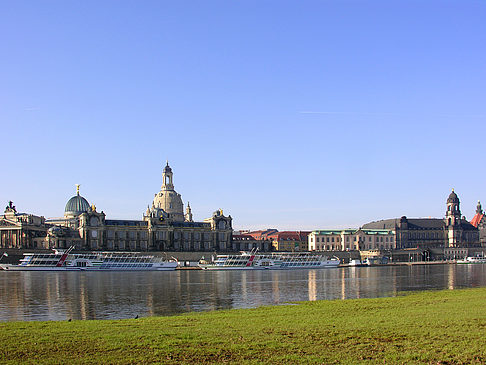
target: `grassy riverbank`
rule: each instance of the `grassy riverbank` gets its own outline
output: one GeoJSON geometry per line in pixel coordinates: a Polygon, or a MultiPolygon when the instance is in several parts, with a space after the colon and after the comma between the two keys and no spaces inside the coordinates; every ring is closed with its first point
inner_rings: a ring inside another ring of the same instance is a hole
{"type": "Polygon", "coordinates": [[[464,290],[420,292],[392,298],[308,302],[297,305],[265,307],[255,309],[218,311],[206,313],[194,313],[172,317],[154,317],[129,320],[53,322],[16,322],[0,324],[0,362],[16,364],[20,362],[41,363],[217,363],[221,362],[254,363],[431,363],[435,364],[486,363],[486,288],[464,290]]]}

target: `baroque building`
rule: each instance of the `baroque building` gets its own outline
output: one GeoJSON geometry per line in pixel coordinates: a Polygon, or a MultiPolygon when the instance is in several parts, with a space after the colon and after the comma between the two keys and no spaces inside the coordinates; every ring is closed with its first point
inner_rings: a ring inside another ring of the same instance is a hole
{"type": "Polygon", "coordinates": [[[5,209],[3,216],[0,216],[0,248],[31,248],[40,247],[46,236],[47,230],[44,217],[31,214],[17,212],[16,207],[14,206],[12,201],[10,201],[5,209]]]}
{"type": "Polygon", "coordinates": [[[396,231],[396,249],[420,248],[423,249],[442,248],[446,259],[460,257],[467,255],[467,248],[471,248],[480,247],[479,232],[477,228],[469,222],[461,215],[460,206],[460,201],[453,188],[446,202],[446,211],[445,218],[441,219],[437,218],[408,218],[404,216],[400,218],[389,219],[368,223],[363,225],[363,229],[387,229],[396,231]]]}
{"type": "Polygon", "coordinates": [[[161,190],[157,193],[143,216],[142,220],[117,220],[107,219],[104,211],[98,212],[95,205],[90,205],[86,199],[80,195],[78,184],[76,195],[69,199],[66,205],[63,217],[45,220],[43,217],[23,216],[6,211],[4,219],[0,220],[0,224],[16,224],[20,227],[23,221],[38,224],[39,236],[35,242],[24,237],[26,233],[19,228],[19,232],[2,233],[0,247],[35,248],[67,248],[74,245],[77,249],[119,251],[217,251],[231,250],[232,234],[232,217],[224,215],[221,209],[214,212],[212,216],[201,222],[194,222],[191,208],[188,202],[185,213],[181,195],[176,192],[174,188],[172,170],[168,163],[163,170],[161,190]]]}

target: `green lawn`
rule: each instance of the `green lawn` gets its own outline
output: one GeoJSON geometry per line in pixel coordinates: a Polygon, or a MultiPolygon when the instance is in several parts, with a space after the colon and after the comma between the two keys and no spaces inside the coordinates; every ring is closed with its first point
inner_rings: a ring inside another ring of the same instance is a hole
{"type": "Polygon", "coordinates": [[[274,364],[313,363],[319,364],[338,363],[404,363],[457,364],[486,363],[486,288],[464,290],[423,292],[389,298],[307,302],[296,305],[265,307],[254,309],[193,313],[170,317],[154,317],[126,320],[42,322],[13,322],[0,324],[0,362],[15,364],[20,362],[35,363],[121,363],[128,364],[157,362],[162,363],[270,363],[274,364]]]}

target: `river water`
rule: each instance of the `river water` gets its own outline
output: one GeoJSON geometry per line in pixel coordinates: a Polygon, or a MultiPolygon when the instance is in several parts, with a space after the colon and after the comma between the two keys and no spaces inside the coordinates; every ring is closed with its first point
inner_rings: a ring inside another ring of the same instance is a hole
{"type": "Polygon", "coordinates": [[[276,305],[296,301],[309,301],[327,299],[367,298],[393,296],[402,291],[438,289],[451,289],[486,286],[486,265],[479,264],[473,265],[437,264],[433,265],[389,266],[300,270],[236,271],[211,271],[185,270],[170,272],[12,272],[0,271],[0,321],[60,320],[75,319],[117,319],[159,315],[172,315],[184,312],[236,308],[248,308],[266,305],[276,305]]]}

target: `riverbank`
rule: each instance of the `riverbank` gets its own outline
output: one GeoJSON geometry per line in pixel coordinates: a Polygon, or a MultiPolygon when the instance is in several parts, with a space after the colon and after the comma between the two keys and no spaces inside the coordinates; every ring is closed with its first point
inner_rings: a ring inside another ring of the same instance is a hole
{"type": "Polygon", "coordinates": [[[292,305],[186,314],[172,317],[152,317],[127,320],[42,322],[13,322],[0,324],[0,362],[5,363],[143,363],[217,363],[221,362],[252,363],[430,363],[438,364],[485,363],[486,313],[483,308],[486,298],[486,288],[450,291],[429,291],[388,298],[307,302],[292,305]]]}

